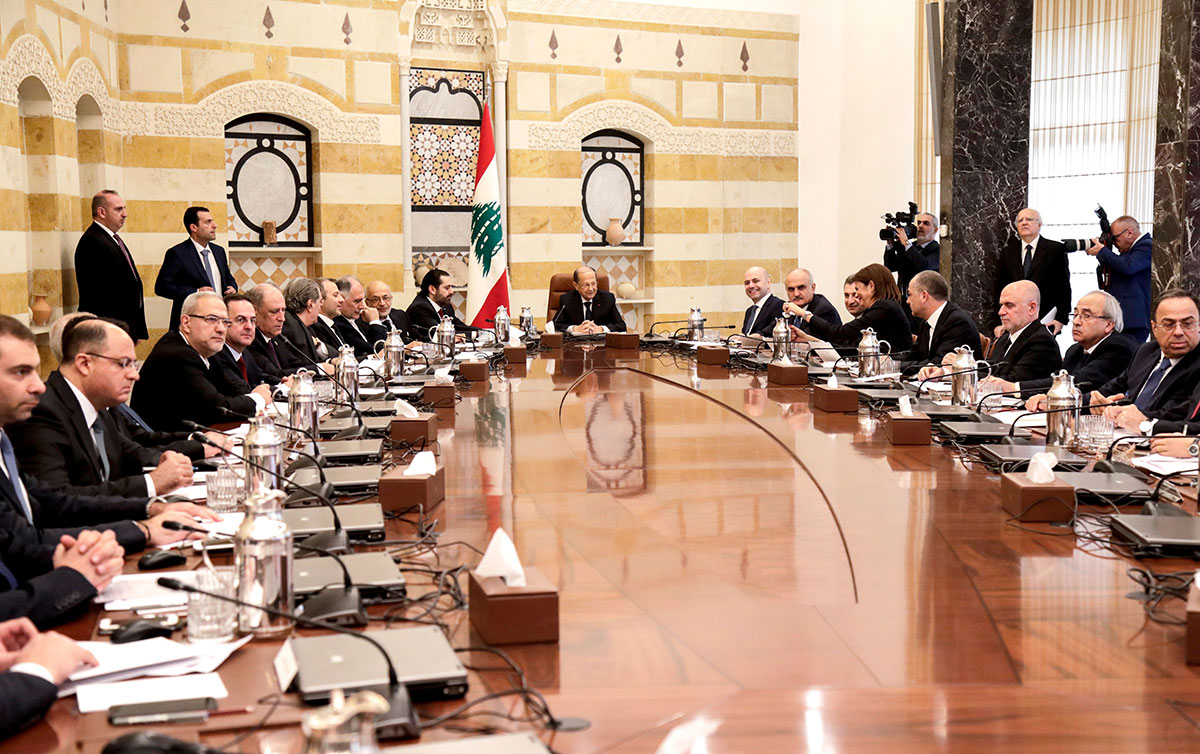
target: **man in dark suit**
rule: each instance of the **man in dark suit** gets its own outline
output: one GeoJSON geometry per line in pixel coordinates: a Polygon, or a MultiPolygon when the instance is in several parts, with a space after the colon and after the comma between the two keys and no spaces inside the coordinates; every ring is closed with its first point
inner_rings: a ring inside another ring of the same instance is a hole
{"type": "Polygon", "coordinates": [[[230,271],[224,248],[214,243],[217,233],[216,222],[206,207],[191,206],[185,210],[184,222],[189,238],[167,250],[155,284],[155,295],[173,300],[169,329],[177,330],[183,300],[190,294],[198,290],[217,291],[223,295],[236,292],[236,281],[230,271]]]}
{"type": "Polygon", "coordinates": [[[409,319],[406,312],[392,306],[393,296],[389,286],[382,279],[367,283],[365,303],[368,309],[374,308],[379,316],[379,321],[388,331],[399,330],[406,344],[413,340],[409,319]]]}
{"type": "Polygon", "coordinates": [[[599,290],[596,272],[589,266],[581,266],[574,271],[572,278],[575,290],[561,294],[559,308],[553,320],[556,331],[581,335],[606,332],[626,332],[627,326],[617,307],[615,296],[610,292],[599,290]]]}
{"type": "Polygon", "coordinates": [[[267,385],[258,385],[247,395],[225,396],[215,387],[209,376],[210,359],[224,346],[226,331],[230,324],[223,299],[214,292],[196,292],[185,300],[178,332],[168,332],[157,343],[142,367],[140,380],[133,393],[132,406],[152,426],[170,431],[187,429],[184,420],[206,425],[228,421],[229,417],[221,409],[245,416],[252,415],[272,399],[267,385]]]}
{"type": "MultiPolygon", "coordinates": [[[[883,264],[890,270],[897,273],[899,287],[907,302],[908,285],[916,274],[925,270],[938,270],[940,262],[940,246],[936,238],[938,229],[938,221],[936,216],[930,213],[920,213],[914,217],[914,223],[917,233],[916,239],[909,239],[903,226],[895,228],[896,238],[886,244],[883,264]]],[[[912,323],[915,330],[919,325],[919,319],[914,316],[912,323]]]]}
{"type": "Polygon", "coordinates": [[[768,272],[763,267],[752,267],[746,270],[744,277],[744,290],[753,303],[747,308],[741,330],[741,335],[769,337],[777,319],[783,315],[783,301],[771,293],[771,283],[768,272]]]}
{"type": "Polygon", "coordinates": [[[380,320],[379,312],[365,303],[366,293],[360,281],[351,276],[345,276],[336,281],[343,299],[338,316],[333,317],[334,329],[342,341],[352,346],[358,360],[374,356],[376,345],[386,337],[388,330],[380,320]]]}
{"type": "Polygon", "coordinates": [[[992,376],[1012,382],[1049,377],[1052,373],[1061,369],[1062,359],[1058,346],[1048,329],[1039,322],[1040,293],[1036,285],[1027,280],[1020,280],[1010,284],[1001,292],[999,312],[1002,331],[991,351],[992,376]]]}
{"type": "Polygon", "coordinates": [[[307,278],[296,278],[289,281],[285,287],[284,294],[286,310],[284,322],[279,340],[287,350],[306,364],[310,370],[316,369],[313,363],[325,362],[336,356],[336,351],[329,348],[327,344],[316,336],[311,328],[318,320],[324,296],[320,282],[307,278]]]}
{"type": "Polygon", "coordinates": [[[138,376],[134,346],[128,335],[118,326],[100,319],[80,320],[67,329],[63,341],[64,358],[58,370],[49,374],[45,391],[29,419],[9,427],[21,468],[45,485],[73,494],[142,497],[167,494],[192,482],[192,459],[172,451],[161,452],[138,445],[120,432],[108,409],[126,401],[138,376]],[[154,468],[150,473],[143,473],[143,468],[154,468]]]}
{"type": "Polygon", "coordinates": [[[262,372],[256,360],[246,352],[256,336],[256,310],[250,300],[243,294],[231,294],[224,297],[229,319],[231,323],[226,333],[225,344],[210,360],[210,379],[220,392],[228,396],[239,396],[249,394],[254,387],[265,384],[271,386],[279,383],[278,379],[272,380],[262,372]]]}
{"type": "MultiPolygon", "coordinates": [[[[1063,368],[1074,377],[1075,385],[1085,392],[1105,384],[1127,368],[1133,356],[1133,348],[1129,340],[1122,336],[1123,318],[1120,304],[1112,295],[1102,291],[1095,291],[1080,298],[1072,315],[1072,336],[1075,341],[1064,356],[1063,368]]],[[[1045,393],[1052,383],[1051,377],[1014,383],[1000,382],[1002,391],[1022,391],[1026,396],[1031,392],[1037,393],[1026,400],[1028,410],[1041,410],[1045,393]]]]}
{"type": "MultiPolygon", "coordinates": [[[[1014,281],[1030,280],[1039,288],[1042,302],[1038,317],[1045,317],[1052,308],[1056,310],[1055,317],[1050,324],[1055,335],[1062,329],[1071,306],[1070,278],[1066,250],[1062,243],[1044,238],[1040,236],[1042,221],[1040,213],[1030,208],[1024,208],[1018,213],[1015,223],[1017,238],[1010,240],[1000,255],[998,277],[998,289],[1002,289],[1014,281]]],[[[995,335],[1001,336],[1002,326],[996,328],[995,335]]]]}
{"type": "Polygon", "coordinates": [[[1098,272],[1102,288],[1117,298],[1124,314],[1126,326],[1124,334],[1138,346],[1146,341],[1150,333],[1151,278],[1152,240],[1151,235],[1142,232],[1136,220],[1129,216],[1121,216],[1111,223],[1112,246],[1105,246],[1095,239],[1087,253],[1096,257],[1099,264],[1098,272]],[[1112,251],[1114,245],[1119,253],[1112,251]]]}
{"type": "Polygon", "coordinates": [[[342,294],[335,281],[329,278],[321,278],[319,281],[322,287],[323,296],[318,317],[311,327],[314,335],[326,345],[329,358],[335,358],[341,346],[346,344],[337,333],[334,326],[334,318],[338,316],[344,300],[342,294]]]}
{"type": "Polygon", "coordinates": [[[117,233],[123,226],[127,215],[125,202],[115,191],[102,190],[93,197],[92,204],[93,223],[85,230],[76,247],[74,262],[79,296],[79,310],[115,319],[124,323],[135,342],[148,338],[141,279],[129,249],[117,233]]]}
{"type": "Polygon", "coordinates": [[[962,345],[969,346],[977,358],[981,358],[982,350],[978,328],[970,315],[952,302],[948,301],[949,287],[944,278],[936,271],[926,270],[916,274],[909,283],[907,299],[913,314],[921,321],[915,341],[907,359],[901,362],[903,370],[909,372],[923,368],[940,366],[946,356],[962,345]]]}
{"type": "Polygon", "coordinates": [[[815,315],[834,325],[842,324],[840,314],[827,298],[817,292],[810,270],[802,268],[795,268],[786,275],[784,282],[788,297],[782,308],[785,315],[789,317],[789,327],[804,333],[809,333],[810,324],[800,314],[800,309],[807,309],[815,315]]]}
{"type": "Polygon", "coordinates": [[[246,292],[245,296],[251,301],[255,309],[257,331],[247,351],[257,364],[266,382],[273,386],[300,369],[309,365],[278,339],[285,320],[286,303],[282,291],[272,283],[264,283],[255,286],[246,292]]]}
{"type": "Polygon", "coordinates": [[[1086,397],[1094,413],[1104,412],[1119,427],[1148,436],[1159,432],[1158,422],[1184,421],[1192,408],[1190,395],[1200,381],[1200,352],[1196,347],[1200,339],[1200,307],[1194,295],[1180,289],[1170,289],[1162,293],[1155,307],[1151,328],[1153,339],[1140,347],[1126,370],[1086,397]],[[1106,406],[1125,399],[1134,401],[1132,405],[1106,406]]]}
{"type": "Polygon", "coordinates": [[[0,623],[0,738],[6,738],[44,716],[57,697],[59,687],[72,674],[85,667],[94,667],[99,663],[93,655],[73,640],[56,632],[40,633],[29,618],[17,618],[0,623]]]}
{"type": "Polygon", "coordinates": [[[448,273],[443,269],[433,268],[422,279],[421,290],[413,299],[406,311],[415,337],[422,341],[430,341],[429,330],[438,325],[442,316],[450,317],[456,332],[461,334],[475,329],[460,320],[455,314],[450,299],[453,293],[453,284],[448,273]]]}

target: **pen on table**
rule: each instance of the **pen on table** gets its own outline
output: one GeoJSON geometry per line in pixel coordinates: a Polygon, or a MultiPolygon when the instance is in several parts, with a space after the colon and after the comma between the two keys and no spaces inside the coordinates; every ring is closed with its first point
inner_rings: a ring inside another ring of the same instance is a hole
{"type": "Polygon", "coordinates": [[[223,715],[244,714],[248,714],[253,712],[255,708],[252,706],[244,706],[242,707],[237,707],[221,708],[214,710],[209,710],[208,713],[209,717],[223,715]]]}

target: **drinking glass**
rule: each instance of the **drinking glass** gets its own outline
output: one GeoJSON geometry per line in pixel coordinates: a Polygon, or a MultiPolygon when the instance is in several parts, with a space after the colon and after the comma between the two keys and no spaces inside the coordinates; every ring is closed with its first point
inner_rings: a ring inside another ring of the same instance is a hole
{"type": "Polygon", "coordinates": [[[215,472],[209,474],[206,479],[207,506],[215,513],[221,514],[233,512],[237,509],[239,499],[237,476],[230,467],[221,464],[215,472]]]}
{"type": "MultiPolygon", "coordinates": [[[[235,604],[206,595],[193,592],[188,594],[187,625],[189,642],[221,642],[233,639],[236,634],[237,617],[235,604]]],[[[236,597],[236,572],[232,566],[211,568],[203,567],[196,571],[196,588],[230,597],[236,597]]]]}
{"type": "Polygon", "coordinates": [[[1115,428],[1112,420],[1101,415],[1091,414],[1083,414],[1077,419],[1076,440],[1079,451],[1094,453],[1106,452],[1113,439],[1115,428]]]}

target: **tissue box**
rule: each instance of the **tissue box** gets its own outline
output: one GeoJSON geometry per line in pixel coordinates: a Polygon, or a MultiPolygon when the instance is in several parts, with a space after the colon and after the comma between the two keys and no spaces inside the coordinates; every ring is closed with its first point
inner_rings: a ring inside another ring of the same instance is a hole
{"type": "Polygon", "coordinates": [[[808,383],[808,366],[803,364],[784,364],[772,362],[768,365],[767,378],[769,384],[784,385],[803,385],[808,383]]]}
{"type": "Polygon", "coordinates": [[[611,349],[638,349],[640,341],[639,334],[632,332],[607,332],[605,339],[605,347],[611,349]]]}
{"type": "Polygon", "coordinates": [[[380,476],[378,487],[378,499],[383,511],[406,510],[420,504],[427,511],[445,499],[445,475],[443,463],[438,459],[435,474],[403,476],[408,465],[394,467],[380,476]]]}
{"type": "Polygon", "coordinates": [[[515,366],[519,363],[522,367],[526,364],[527,354],[527,350],[525,346],[505,346],[503,350],[504,356],[506,360],[510,364],[515,366]]]}
{"type": "Polygon", "coordinates": [[[477,382],[487,380],[490,373],[490,363],[487,361],[464,361],[459,363],[459,371],[463,378],[472,382],[477,382]]]}
{"type": "Polygon", "coordinates": [[[1075,510],[1075,491],[1072,485],[1057,479],[1049,483],[1040,484],[1029,481],[1024,472],[1004,473],[1001,478],[1000,496],[1002,509],[1009,515],[1022,522],[1065,522],[1071,520],[1075,510]]]}
{"type": "Polygon", "coordinates": [[[422,399],[424,403],[436,407],[453,407],[455,399],[455,388],[453,383],[438,385],[431,381],[425,383],[422,393],[422,399]]]}
{"type": "Polygon", "coordinates": [[[854,389],[842,387],[830,388],[823,385],[815,385],[813,389],[813,399],[812,404],[814,408],[824,411],[833,412],[857,412],[859,406],[858,391],[854,389]]]}
{"type": "Polygon", "coordinates": [[[560,331],[555,333],[543,333],[540,337],[540,341],[541,345],[547,348],[562,348],[564,340],[563,335],[560,331]]]}
{"type": "Polygon", "coordinates": [[[481,639],[488,645],[523,644],[550,642],[559,642],[559,595],[554,585],[536,568],[525,565],[526,587],[508,587],[500,577],[479,578],[473,572],[469,572],[469,612],[470,622],[481,639]]]}
{"type": "Polygon", "coordinates": [[[890,444],[897,445],[928,445],[931,441],[931,420],[927,415],[915,411],[911,417],[905,416],[898,411],[893,411],[888,414],[889,420],[887,424],[887,438],[890,444]]]}
{"type": "Polygon", "coordinates": [[[423,440],[426,444],[432,443],[437,439],[438,417],[436,413],[420,412],[417,417],[395,417],[390,423],[390,438],[393,443],[406,443],[413,446],[423,440]]]}
{"type": "Polygon", "coordinates": [[[696,350],[698,364],[724,365],[728,363],[729,357],[729,348],[724,346],[704,345],[700,345],[696,350]]]}

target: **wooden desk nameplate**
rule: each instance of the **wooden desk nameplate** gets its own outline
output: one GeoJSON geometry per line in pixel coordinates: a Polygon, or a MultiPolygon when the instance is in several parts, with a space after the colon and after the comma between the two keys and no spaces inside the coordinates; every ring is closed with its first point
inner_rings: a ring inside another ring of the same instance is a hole
{"type": "Polygon", "coordinates": [[[1022,522],[1056,523],[1069,521],[1075,515],[1075,490],[1073,486],[1057,479],[1048,483],[1037,483],[1029,481],[1024,472],[1014,472],[1002,474],[1000,493],[1001,506],[1004,512],[1022,522]]]}
{"type": "Polygon", "coordinates": [[[814,385],[812,406],[821,411],[846,413],[857,412],[859,405],[859,395],[857,390],[843,387],[831,388],[821,385],[814,385]]]}
{"type": "Polygon", "coordinates": [[[698,347],[696,352],[698,364],[715,365],[723,365],[728,363],[730,353],[728,347],[711,345],[706,344],[698,347]]]}
{"type": "Polygon", "coordinates": [[[929,445],[931,441],[931,420],[927,415],[914,411],[912,416],[905,416],[898,411],[888,412],[887,439],[891,445],[929,445]]]}
{"type": "Polygon", "coordinates": [[[808,384],[808,365],[791,363],[787,364],[772,362],[768,365],[767,374],[768,384],[785,386],[804,385],[808,384]]]}

